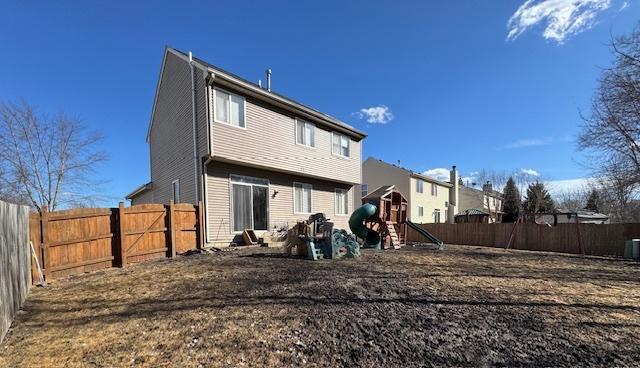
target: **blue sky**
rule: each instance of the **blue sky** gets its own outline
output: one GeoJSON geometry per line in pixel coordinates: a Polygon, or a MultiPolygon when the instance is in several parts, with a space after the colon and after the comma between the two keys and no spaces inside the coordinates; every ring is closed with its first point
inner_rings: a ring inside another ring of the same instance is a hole
{"type": "Polygon", "coordinates": [[[640,5],[623,0],[587,0],[522,1],[396,2],[391,1],[255,2],[222,1],[210,2],[181,1],[163,4],[138,2],[2,2],[0,6],[0,101],[27,100],[44,112],[65,111],[83,119],[88,126],[103,133],[111,159],[99,172],[110,181],[105,188],[108,194],[119,198],[149,178],[148,149],[145,138],[164,45],[171,45],[256,82],[268,66],[273,70],[273,90],[337,117],[369,133],[364,145],[364,157],[370,155],[420,171],[457,165],[464,176],[480,169],[531,169],[551,181],[579,179],[588,176],[574,142],[580,123],[579,111],[588,113],[590,100],[602,67],[610,65],[611,57],[606,45],[612,35],[628,33],[640,18],[640,5]]]}

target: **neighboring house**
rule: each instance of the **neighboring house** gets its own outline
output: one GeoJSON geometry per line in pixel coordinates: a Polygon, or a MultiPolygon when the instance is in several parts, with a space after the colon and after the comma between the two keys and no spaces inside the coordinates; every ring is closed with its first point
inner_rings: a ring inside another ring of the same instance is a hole
{"type": "Polygon", "coordinates": [[[293,226],[297,220],[307,219],[310,213],[323,212],[340,228],[348,229],[348,218],[353,209],[354,185],[361,183],[361,144],[366,135],[341,121],[271,91],[270,71],[264,88],[173,48],[165,48],[147,138],[150,151],[151,181],[137,188],[126,197],[134,204],[180,202],[195,203],[202,201],[205,207],[205,231],[207,245],[225,246],[240,241],[243,229],[255,229],[259,237],[263,231],[293,226]]]}
{"type": "Polygon", "coordinates": [[[473,208],[471,209],[467,209],[455,215],[455,223],[490,223],[491,215],[489,212],[484,209],[478,208],[473,208]]]}
{"type": "Polygon", "coordinates": [[[362,165],[362,171],[363,179],[360,188],[360,198],[366,196],[369,191],[373,191],[382,186],[393,185],[408,199],[409,205],[408,217],[412,222],[421,223],[453,223],[457,207],[459,182],[457,170],[454,165],[450,173],[450,182],[445,182],[374,158],[370,156],[362,165]]]}
{"type": "Polygon", "coordinates": [[[530,221],[534,221],[537,223],[555,225],[562,223],[578,223],[601,224],[609,224],[610,222],[609,216],[604,214],[585,210],[577,210],[577,211],[566,209],[558,209],[553,213],[549,213],[532,215],[528,215],[530,221]]]}
{"type": "Polygon", "coordinates": [[[488,222],[493,223],[502,221],[503,197],[502,193],[494,190],[491,183],[488,182],[483,185],[482,190],[461,185],[459,191],[459,209],[462,214],[465,210],[474,209],[481,209],[489,214],[488,222]]]}

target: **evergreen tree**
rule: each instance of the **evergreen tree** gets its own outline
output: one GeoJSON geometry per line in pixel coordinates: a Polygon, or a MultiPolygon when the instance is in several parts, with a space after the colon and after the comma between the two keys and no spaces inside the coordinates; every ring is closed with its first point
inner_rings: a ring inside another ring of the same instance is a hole
{"type": "Polygon", "coordinates": [[[587,210],[594,212],[600,212],[599,207],[600,201],[601,203],[599,196],[598,191],[594,189],[593,188],[590,192],[585,208],[587,210]]]}
{"type": "Polygon", "coordinates": [[[523,207],[526,212],[531,213],[538,213],[551,212],[555,210],[555,205],[551,196],[545,187],[543,183],[535,182],[528,186],[525,200],[523,203],[523,207]]]}
{"type": "Polygon", "coordinates": [[[519,214],[521,205],[520,194],[515,182],[512,177],[509,177],[504,189],[503,210],[504,212],[502,222],[513,222],[517,221],[519,214]]]}

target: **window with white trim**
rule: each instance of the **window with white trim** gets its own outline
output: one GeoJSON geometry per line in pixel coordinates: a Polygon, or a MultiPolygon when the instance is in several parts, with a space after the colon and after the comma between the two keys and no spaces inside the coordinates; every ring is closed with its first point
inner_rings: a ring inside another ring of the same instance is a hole
{"type": "Polygon", "coordinates": [[[294,182],[294,213],[307,214],[312,213],[312,185],[310,184],[294,182]]]}
{"type": "Polygon", "coordinates": [[[348,190],[344,189],[336,188],[335,191],[335,214],[340,215],[348,215],[348,190]]]}
{"type": "Polygon", "coordinates": [[[336,133],[332,133],[332,153],[339,156],[346,157],[350,157],[350,138],[344,135],[336,133]]]}
{"type": "Polygon", "coordinates": [[[440,209],[435,209],[433,215],[434,213],[434,223],[439,223],[441,222],[440,209]]]}
{"type": "Polygon", "coordinates": [[[310,147],[315,147],[315,125],[311,123],[301,120],[296,120],[296,143],[302,145],[310,147]]]}
{"type": "Polygon", "coordinates": [[[416,182],[416,189],[417,193],[423,193],[424,191],[424,181],[420,179],[417,179],[416,182]]]}
{"type": "Polygon", "coordinates": [[[172,182],[172,198],[175,204],[176,203],[180,203],[180,186],[179,179],[172,182]]]}
{"type": "Polygon", "coordinates": [[[418,215],[419,217],[423,217],[424,215],[424,208],[421,206],[419,206],[418,209],[418,215]]]}
{"type": "Polygon", "coordinates": [[[231,213],[232,231],[239,232],[245,229],[264,230],[268,230],[268,203],[269,181],[266,179],[256,178],[239,175],[230,175],[229,179],[230,183],[231,197],[231,213]]]}
{"type": "Polygon", "coordinates": [[[361,197],[365,197],[368,193],[368,184],[362,184],[361,187],[361,197]]]}
{"type": "Polygon", "coordinates": [[[437,184],[433,183],[431,183],[431,195],[433,196],[437,196],[438,192],[437,184]]]}
{"type": "Polygon", "coordinates": [[[245,127],[245,101],[244,97],[221,90],[217,88],[214,88],[214,121],[227,124],[243,128],[245,127]]]}

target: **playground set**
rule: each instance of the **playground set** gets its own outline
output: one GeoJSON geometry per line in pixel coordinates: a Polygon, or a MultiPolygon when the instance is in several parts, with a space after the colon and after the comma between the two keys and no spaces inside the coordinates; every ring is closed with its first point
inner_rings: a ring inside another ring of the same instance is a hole
{"type": "Polygon", "coordinates": [[[325,259],[354,258],[360,256],[359,246],[357,239],[362,239],[363,247],[377,249],[399,249],[406,244],[408,228],[411,228],[431,242],[437,245],[441,251],[444,247],[443,242],[407,218],[408,208],[408,202],[406,198],[394,185],[380,187],[362,198],[363,205],[352,213],[349,220],[349,226],[353,236],[342,229],[336,229],[323,213],[312,214],[309,219],[299,224],[302,230],[298,234],[298,238],[303,241],[306,246],[307,258],[314,260],[325,259]]]}

